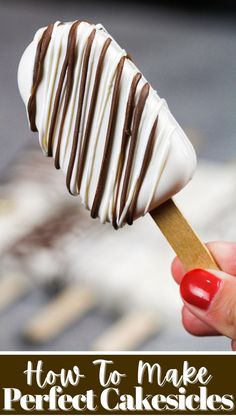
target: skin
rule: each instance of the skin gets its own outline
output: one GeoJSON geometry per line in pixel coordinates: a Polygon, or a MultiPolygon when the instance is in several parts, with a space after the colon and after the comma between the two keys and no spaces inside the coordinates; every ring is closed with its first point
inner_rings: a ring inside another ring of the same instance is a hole
{"type": "MultiPolygon", "coordinates": [[[[218,291],[211,302],[210,307],[206,310],[202,310],[188,303],[183,300],[182,319],[184,328],[191,334],[197,336],[207,336],[222,335],[230,338],[232,342],[232,349],[236,351],[236,243],[222,242],[214,242],[210,243],[207,243],[207,246],[214,257],[221,271],[211,270],[210,272],[223,281],[218,291]]],[[[173,277],[179,286],[186,272],[186,271],[178,258],[175,258],[171,268],[173,277]]]]}

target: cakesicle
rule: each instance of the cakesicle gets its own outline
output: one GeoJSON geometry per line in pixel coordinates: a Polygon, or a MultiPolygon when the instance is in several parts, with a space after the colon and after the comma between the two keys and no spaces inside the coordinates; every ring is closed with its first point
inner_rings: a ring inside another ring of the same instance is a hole
{"type": "Polygon", "coordinates": [[[85,22],[76,21],[72,23],[56,23],[38,31],[33,40],[24,53],[19,66],[18,77],[19,88],[27,109],[31,129],[38,132],[40,144],[45,154],[54,157],[56,167],[64,170],[68,190],[74,195],[80,195],[83,203],[91,212],[92,217],[98,216],[102,222],[109,221],[117,228],[138,218],[168,199],[182,188],[192,177],[196,163],[195,152],[190,142],[170,112],[165,100],[160,98],[143,76],[127,54],[106,31],[101,25],[95,25],[85,22]]]}
{"type": "MultiPolygon", "coordinates": [[[[165,212],[170,218],[173,210],[178,219],[181,215],[175,208],[170,198],[186,185],[193,175],[196,164],[196,157],[194,149],[183,131],[172,115],[165,100],[160,98],[141,73],[125,50],[121,48],[103,26],[77,20],[73,22],[57,22],[37,31],[33,40],[26,49],[20,61],[18,72],[18,84],[21,95],[26,106],[29,123],[31,130],[38,132],[40,145],[45,155],[54,158],[55,167],[65,172],[67,188],[72,195],[79,195],[83,203],[93,218],[99,217],[102,223],[108,221],[117,229],[127,223],[132,224],[134,220],[150,211],[158,225],[157,218],[165,212]]],[[[190,228],[192,236],[197,244],[197,253],[201,250],[207,255],[207,261],[212,259],[208,252],[190,228]]],[[[166,218],[162,216],[160,226],[166,235],[166,218]]],[[[180,226],[185,228],[186,220],[180,226]]],[[[175,243],[171,243],[177,252],[175,243]]],[[[174,224],[170,223],[171,232],[174,224]]]]}

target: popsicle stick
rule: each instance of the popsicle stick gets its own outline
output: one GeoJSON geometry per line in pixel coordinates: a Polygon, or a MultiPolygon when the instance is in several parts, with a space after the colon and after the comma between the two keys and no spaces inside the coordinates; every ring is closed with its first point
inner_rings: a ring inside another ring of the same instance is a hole
{"type": "Polygon", "coordinates": [[[219,269],[213,257],[205,245],[201,241],[178,208],[172,199],[170,199],[152,211],[150,213],[155,222],[160,229],[187,270],[190,270],[195,268],[212,269],[219,269]]]}
{"type": "Polygon", "coordinates": [[[159,328],[158,323],[154,317],[154,315],[146,311],[139,310],[141,311],[133,311],[125,315],[120,319],[113,325],[102,334],[92,345],[92,349],[98,351],[115,351],[130,350],[135,349],[139,346],[155,333],[159,328]]]}
{"type": "Polygon", "coordinates": [[[4,310],[14,304],[18,300],[22,297],[27,294],[27,293],[31,287],[27,278],[20,272],[10,272],[0,279],[0,311],[4,310]]]}
{"type": "Polygon", "coordinates": [[[32,342],[43,343],[52,339],[65,330],[69,326],[84,315],[84,314],[95,306],[96,302],[94,294],[87,288],[77,284],[74,284],[69,286],[50,302],[30,321],[24,333],[25,337],[32,342]]]}

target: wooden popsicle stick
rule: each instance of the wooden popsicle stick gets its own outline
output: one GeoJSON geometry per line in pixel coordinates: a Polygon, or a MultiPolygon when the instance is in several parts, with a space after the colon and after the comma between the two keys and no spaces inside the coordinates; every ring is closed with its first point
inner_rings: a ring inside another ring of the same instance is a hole
{"type": "Polygon", "coordinates": [[[143,310],[133,311],[124,315],[114,324],[103,333],[92,345],[92,350],[99,351],[118,351],[131,350],[135,349],[139,346],[158,331],[159,327],[158,323],[155,316],[151,313],[143,310]]]}
{"type": "Polygon", "coordinates": [[[43,343],[52,339],[65,330],[69,326],[84,315],[88,311],[94,307],[96,303],[95,295],[87,287],[77,284],[73,284],[69,286],[46,305],[30,322],[26,328],[24,335],[30,341],[37,343],[43,343]]]}
{"type": "Polygon", "coordinates": [[[18,300],[27,294],[31,286],[28,279],[23,273],[19,272],[9,272],[2,277],[0,281],[0,311],[4,310],[11,306],[18,300]]]}
{"type": "Polygon", "coordinates": [[[185,267],[187,271],[195,268],[210,269],[219,269],[213,257],[205,245],[201,241],[171,198],[169,200],[150,212],[150,214],[154,220],[185,267]]]}

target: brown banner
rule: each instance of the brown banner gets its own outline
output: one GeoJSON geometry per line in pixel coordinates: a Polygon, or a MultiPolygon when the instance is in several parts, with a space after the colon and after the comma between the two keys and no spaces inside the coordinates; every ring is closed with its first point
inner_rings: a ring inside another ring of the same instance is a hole
{"type": "Polygon", "coordinates": [[[235,381],[236,371],[236,359],[234,355],[180,355],[176,354],[166,355],[157,354],[115,355],[96,354],[92,355],[74,354],[0,355],[0,414],[144,414],[236,414],[236,390],[235,381]]]}

